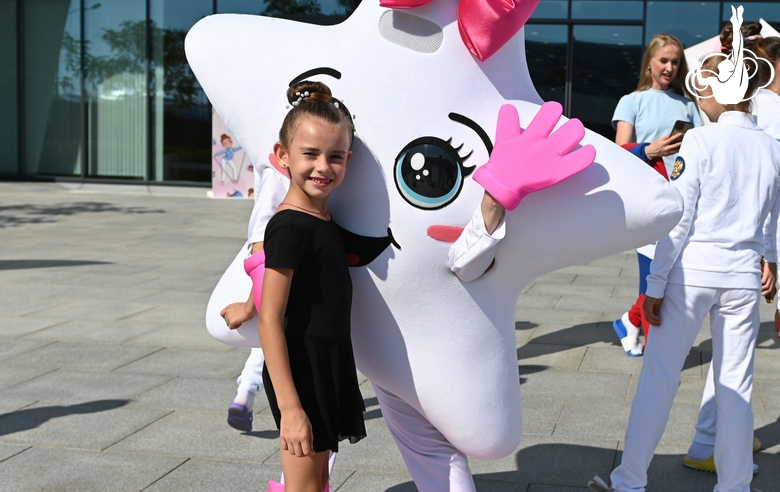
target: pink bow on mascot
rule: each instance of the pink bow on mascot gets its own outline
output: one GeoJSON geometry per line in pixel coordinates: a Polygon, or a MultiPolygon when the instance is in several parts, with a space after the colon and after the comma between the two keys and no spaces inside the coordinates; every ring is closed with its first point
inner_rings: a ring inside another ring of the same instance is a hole
{"type": "MultiPolygon", "coordinates": [[[[371,380],[386,423],[419,490],[428,492],[476,490],[466,456],[487,460],[502,458],[516,450],[522,433],[522,411],[515,336],[516,304],[523,288],[540,275],[650,243],[669,233],[682,214],[681,198],[661,176],[614,143],[561,116],[558,103],[542,104],[528,74],[521,28],[538,1],[515,3],[493,0],[435,0],[418,8],[401,10],[401,5],[363,1],[346,21],[329,27],[265,17],[226,14],[204,18],[193,27],[186,40],[187,58],[216,111],[245,148],[258,173],[272,165],[267,159],[287,110],[286,88],[300,77],[324,81],[355,116],[356,140],[347,177],[328,202],[334,220],[360,243],[381,244],[371,252],[358,250],[350,271],[353,285],[352,338],[357,368],[371,380]],[[449,258],[455,240],[463,241],[481,219],[480,204],[486,190],[507,209],[494,235],[476,237],[487,244],[494,267],[469,277],[458,265],[471,257],[449,258]]],[[[245,301],[252,283],[242,266],[246,253],[242,249],[216,288],[207,309],[207,326],[214,337],[234,346],[259,347],[256,319],[229,331],[217,313],[228,303],[245,301]]],[[[246,265],[251,273],[261,265],[246,265]]]]}
{"type": "MultiPolygon", "coordinates": [[[[460,0],[458,7],[458,26],[461,37],[468,50],[481,61],[485,61],[509,41],[524,25],[530,17],[540,0],[521,0],[517,2],[510,0],[460,0]]],[[[380,6],[399,9],[409,9],[424,6],[432,0],[380,0],[380,6]]]]}

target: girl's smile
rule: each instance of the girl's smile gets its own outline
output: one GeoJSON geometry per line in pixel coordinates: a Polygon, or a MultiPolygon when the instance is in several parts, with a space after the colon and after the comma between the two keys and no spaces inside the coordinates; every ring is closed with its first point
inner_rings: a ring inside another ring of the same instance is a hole
{"type": "Polygon", "coordinates": [[[328,196],[342,182],[346,172],[347,164],[352,154],[350,150],[351,134],[343,125],[334,124],[314,117],[305,117],[298,122],[288,149],[278,142],[274,149],[276,158],[280,165],[288,170],[291,181],[291,192],[301,203],[296,203],[301,206],[326,210],[328,196]]]}

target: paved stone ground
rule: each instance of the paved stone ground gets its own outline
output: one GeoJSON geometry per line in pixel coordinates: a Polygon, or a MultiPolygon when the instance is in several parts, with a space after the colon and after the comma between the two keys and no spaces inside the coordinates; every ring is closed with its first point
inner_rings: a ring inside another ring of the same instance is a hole
{"type": "MultiPolygon", "coordinates": [[[[258,399],[253,433],[242,434],[228,427],[224,416],[248,351],[227,347],[209,338],[202,319],[210,292],[243,241],[251,202],[207,199],[203,189],[79,186],[0,182],[0,353],[0,491],[182,491],[265,490],[264,482],[280,473],[275,429],[263,398],[258,399]]],[[[606,478],[619,459],[630,406],[642,360],[625,357],[609,324],[634,301],[638,274],[634,253],[624,253],[548,274],[528,286],[517,307],[517,349],[524,402],[524,439],[515,453],[499,461],[471,461],[479,491],[578,492],[595,473],[606,478]]],[[[711,344],[705,327],[689,357],[667,430],[651,468],[649,491],[711,491],[716,477],[680,465],[690,439],[711,354],[711,344]]],[[[357,445],[343,447],[331,485],[340,492],[416,490],[384,425],[370,382],[362,379],[369,437],[357,445]]],[[[780,490],[780,356],[773,330],[771,306],[764,305],[756,368],[754,400],[756,434],[766,447],[754,456],[761,469],[753,484],[767,492],[780,490]]]]}

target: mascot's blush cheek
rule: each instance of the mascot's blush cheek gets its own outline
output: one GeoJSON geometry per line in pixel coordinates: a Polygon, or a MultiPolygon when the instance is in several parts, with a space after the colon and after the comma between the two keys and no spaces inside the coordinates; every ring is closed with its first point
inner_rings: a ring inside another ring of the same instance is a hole
{"type": "Polygon", "coordinates": [[[433,225],[427,228],[427,234],[432,238],[439,241],[451,243],[455,242],[464,230],[462,227],[439,225],[433,225]]]}

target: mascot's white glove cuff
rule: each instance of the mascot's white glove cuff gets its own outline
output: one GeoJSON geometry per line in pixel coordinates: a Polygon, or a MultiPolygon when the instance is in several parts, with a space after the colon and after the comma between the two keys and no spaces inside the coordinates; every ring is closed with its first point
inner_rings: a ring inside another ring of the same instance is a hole
{"type": "Polygon", "coordinates": [[[469,223],[460,236],[451,246],[448,257],[448,266],[460,279],[466,282],[472,281],[484,274],[494,260],[499,241],[505,237],[506,231],[506,211],[502,216],[497,228],[492,235],[488,234],[480,206],[474,213],[469,223]]]}

